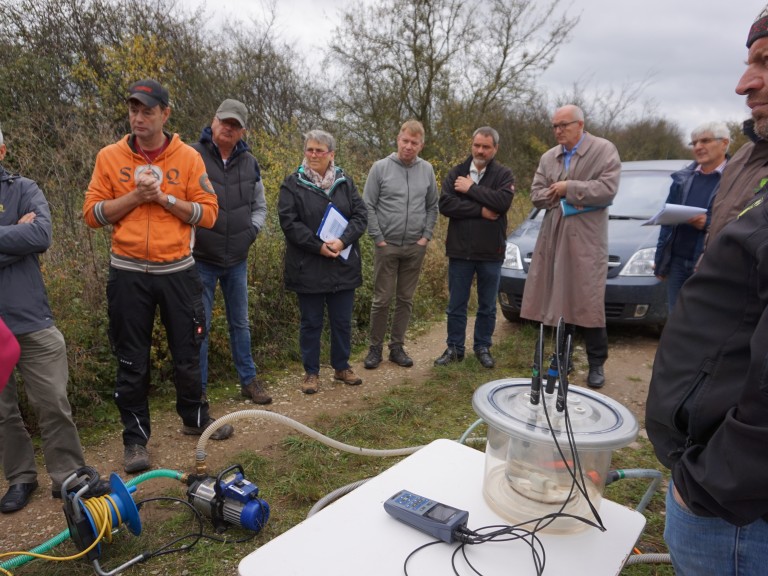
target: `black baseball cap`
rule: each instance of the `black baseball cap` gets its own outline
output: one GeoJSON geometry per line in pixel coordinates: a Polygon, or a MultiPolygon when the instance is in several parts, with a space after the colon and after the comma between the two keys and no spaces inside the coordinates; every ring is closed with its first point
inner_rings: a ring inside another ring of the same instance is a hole
{"type": "Polygon", "coordinates": [[[169,106],[169,94],[167,89],[162,86],[159,82],[151,79],[144,79],[132,84],[129,88],[129,94],[126,100],[135,99],[149,107],[153,107],[161,104],[165,106],[169,106]]]}

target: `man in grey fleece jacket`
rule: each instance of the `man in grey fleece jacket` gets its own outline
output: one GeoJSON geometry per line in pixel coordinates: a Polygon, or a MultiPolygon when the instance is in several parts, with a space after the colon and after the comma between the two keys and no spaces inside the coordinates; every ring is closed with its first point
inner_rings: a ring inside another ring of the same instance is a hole
{"type": "Polygon", "coordinates": [[[364,190],[364,197],[368,210],[368,230],[375,243],[374,270],[374,291],[370,319],[370,348],[364,363],[365,368],[373,369],[380,365],[390,306],[393,295],[396,300],[390,332],[389,360],[401,366],[410,367],[414,363],[402,348],[413,305],[413,300],[427,247],[438,215],[438,190],[433,168],[428,162],[418,157],[424,145],[424,127],[417,120],[408,120],[401,127],[397,140],[397,152],[374,163],[368,175],[364,190]]]}

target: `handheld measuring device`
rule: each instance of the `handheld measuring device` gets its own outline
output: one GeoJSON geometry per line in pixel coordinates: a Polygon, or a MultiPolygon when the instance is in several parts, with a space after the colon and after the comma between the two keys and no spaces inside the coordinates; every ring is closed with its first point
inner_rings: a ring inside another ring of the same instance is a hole
{"type": "Polygon", "coordinates": [[[453,534],[456,529],[467,526],[468,518],[468,512],[429,499],[415,494],[406,490],[401,490],[384,502],[384,508],[391,516],[427,534],[445,542],[450,543],[455,540],[453,534]]]}

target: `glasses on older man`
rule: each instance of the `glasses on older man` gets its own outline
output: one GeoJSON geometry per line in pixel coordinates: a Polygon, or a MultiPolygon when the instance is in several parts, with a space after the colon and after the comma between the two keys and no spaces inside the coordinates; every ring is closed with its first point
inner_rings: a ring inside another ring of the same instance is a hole
{"type": "Polygon", "coordinates": [[[698,144],[707,145],[715,141],[720,141],[724,138],[704,137],[702,138],[695,139],[689,142],[689,146],[694,147],[698,144]]]}
{"type": "Polygon", "coordinates": [[[305,149],[305,155],[310,156],[323,157],[329,154],[330,152],[329,150],[325,150],[313,148],[309,148],[305,149]]]}
{"type": "Polygon", "coordinates": [[[578,120],[574,120],[572,121],[566,122],[562,122],[557,124],[553,124],[551,128],[555,131],[564,129],[568,126],[575,123],[579,122],[578,120]]]}

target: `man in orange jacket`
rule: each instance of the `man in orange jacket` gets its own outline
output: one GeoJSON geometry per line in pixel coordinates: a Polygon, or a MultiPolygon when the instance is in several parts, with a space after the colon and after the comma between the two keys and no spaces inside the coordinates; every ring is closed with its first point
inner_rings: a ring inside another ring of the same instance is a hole
{"type": "MultiPolygon", "coordinates": [[[[111,225],[111,256],[107,293],[110,341],[118,360],[115,397],[124,427],[125,472],[132,473],[148,469],[150,464],[146,446],[150,436],[148,392],[150,379],[150,349],[155,310],[159,306],[173,360],[177,396],[176,409],[183,422],[182,433],[199,436],[213,421],[203,398],[199,360],[199,348],[205,333],[202,287],[191,251],[195,226],[210,228],[214,225],[218,212],[217,198],[210,184],[202,158],[176,134],[165,133],[164,126],[171,113],[168,90],[154,80],[146,79],[132,84],[127,98],[131,133],[99,152],[83,208],[85,223],[94,228],[111,225]]],[[[223,425],[210,438],[224,440],[233,434],[233,426],[223,425]]]]}

